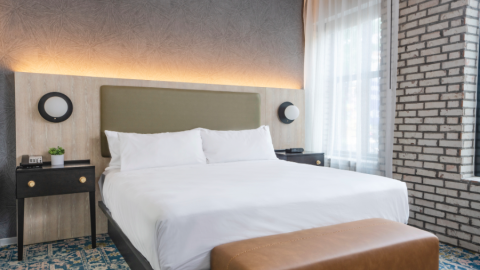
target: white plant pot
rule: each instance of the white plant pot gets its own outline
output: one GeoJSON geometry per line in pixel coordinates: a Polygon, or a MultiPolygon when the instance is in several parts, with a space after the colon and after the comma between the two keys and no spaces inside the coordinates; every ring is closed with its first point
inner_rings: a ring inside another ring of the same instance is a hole
{"type": "Polygon", "coordinates": [[[51,155],[51,165],[54,166],[64,165],[64,155],[51,155]]]}

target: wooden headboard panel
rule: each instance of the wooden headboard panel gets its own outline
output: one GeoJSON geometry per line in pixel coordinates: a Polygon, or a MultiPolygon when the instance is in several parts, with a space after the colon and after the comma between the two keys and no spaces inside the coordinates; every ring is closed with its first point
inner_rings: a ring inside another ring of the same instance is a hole
{"type": "MultiPolygon", "coordinates": [[[[69,160],[90,159],[92,164],[96,166],[97,180],[108,164],[109,158],[102,157],[101,151],[100,88],[105,85],[118,86],[163,88],[249,93],[254,93],[260,97],[260,125],[269,125],[274,145],[276,149],[304,146],[304,110],[305,96],[303,90],[259,87],[233,86],[123,79],[45,74],[15,72],[16,157],[18,165],[23,154],[36,154],[43,155],[46,161],[51,160],[47,152],[49,147],[60,146],[66,148],[65,159],[69,160]],[[64,93],[72,100],[74,107],[72,115],[69,119],[61,123],[52,123],[43,119],[38,112],[37,105],[40,98],[45,94],[54,91],[64,93]],[[299,107],[301,113],[298,119],[288,126],[278,121],[277,112],[279,105],[287,100],[299,107]]],[[[31,198],[25,200],[25,244],[36,243],[89,235],[89,207],[87,193],[78,194],[31,198]]],[[[103,233],[107,232],[107,220],[98,208],[97,210],[97,233],[103,233]]],[[[97,189],[97,201],[101,198],[97,189]]]]}
{"type": "Polygon", "coordinates": [[[102,157],[110,157],[107,140],[104,131],[108,130],[124,132],[147,133],[175,132],[188,130],[200,127],[217,130],[238,130],[259,128],[261,121],[261,101],[260,94],[254,93],[192,90],[157,88],[114,86],[102,86],[100,90],[101,110],[101,129],[100,129],[102,157]]]}

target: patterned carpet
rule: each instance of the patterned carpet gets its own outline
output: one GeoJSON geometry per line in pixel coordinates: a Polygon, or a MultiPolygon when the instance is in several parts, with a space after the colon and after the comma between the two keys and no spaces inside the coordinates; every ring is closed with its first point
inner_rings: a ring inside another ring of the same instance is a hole
{"type": "MultiPolygon", "coordinates": [[[[25,246],[24,261],[20,262],[17,261],[17,250],[16,245],[0,247],[0,269],[23,270],[54,270],[58,269],[91,270],[126,269],[130,269],[107,234],[97,235],[97,249],[91,249],[91,244],[90,237],[85,237],[31,245],[25,246]]],[[[440,270],[463,270],[480,269],[480,254],[443,244],[440,245],[440,270]]]]}

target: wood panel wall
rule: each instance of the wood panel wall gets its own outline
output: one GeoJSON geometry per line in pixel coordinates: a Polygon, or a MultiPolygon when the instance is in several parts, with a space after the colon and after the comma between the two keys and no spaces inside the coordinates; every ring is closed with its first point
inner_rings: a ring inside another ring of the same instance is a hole
{"type": "MultiPolygon", "coordinates": [[[[97,182],[110,159],[101,157],[100,140],[100,111],[99,90],[101,85],[135,86],[204,90],[260,93],[262,100],[262,124],[270,126],[274,145],[276,149],[296,147],[304,147],[304,90],[288,89],[187,83],[76,76],[15,72],[16,159],[19,165],[22,154],[34,154],[43,155],[47,162],[50,158],[47,152],[49,147],[61,146],[66,149],[65,160],[90,159],[92,164],[96,165],[96,176],[97,182]],[[53,91],[64,93],[72,100],[74,108],[72,116],[63,123],[52,123],[43,119],[38,112],[38,101],[45,94],[53,91]],[[298,106],[301,112],[299,119],[288,125],[281,123],[278,118],[277,113],[279,105],[287,100],[298,106]]],[[[25,244],[42,242],[90,235],[89,218],[89,206],[87,192],[73,195],[65,195],[31,198],[25,200],[25,244]]],[[[106,218],[97,206],[97,233],[107,233],[107,222],[106,218]]],[[[96,201],[101,199],[97,184],[96,201]]]]}

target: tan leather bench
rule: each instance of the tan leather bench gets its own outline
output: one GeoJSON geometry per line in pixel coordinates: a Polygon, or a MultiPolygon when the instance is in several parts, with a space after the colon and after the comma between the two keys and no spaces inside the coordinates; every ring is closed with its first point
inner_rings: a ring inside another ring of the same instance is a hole
{"type": "Polygon", "coordinates": [[[211,270],[286,270],[294,269],[311,270],[351,270],[439,270],[439,242],[435,235],[403,224],[382,219],[368,219],[347,223],[305,230],[290,233],[268,236],[224,244],[213,248],[211,255],[211,270]]]}

